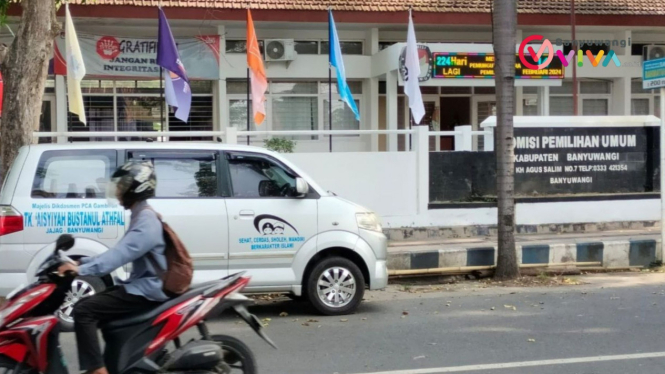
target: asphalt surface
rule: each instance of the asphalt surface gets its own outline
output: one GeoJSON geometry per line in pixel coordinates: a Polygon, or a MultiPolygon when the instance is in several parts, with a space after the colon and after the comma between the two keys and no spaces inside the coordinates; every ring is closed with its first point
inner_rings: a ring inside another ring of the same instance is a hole
{"type": "MultiPolygon", "coordinates": [[[[264,301],[250,310],[261,318],[269,318],[266,330],[280,350],[274,350],[234,317],[224,315],[209,324],[211,332],[232,335],[245,341],[255,353],[262,373],[296,374],[333,373],[432,374],[453,372],[505,374],[548,373],[612,374],[665,372],[665,273],[617,273],[575,277],[586,284],[549,287],[512,288],[471,283],[431,286],[421,285],[407,287],[391,286],[385,291],[367,293],[365,302],[357,314],[343,317],[319,317],[305,304],[280,299],[264,301]]],[[[72,370],[77,370],[73,334],[62,335],[63,349],[72,370]]]]}

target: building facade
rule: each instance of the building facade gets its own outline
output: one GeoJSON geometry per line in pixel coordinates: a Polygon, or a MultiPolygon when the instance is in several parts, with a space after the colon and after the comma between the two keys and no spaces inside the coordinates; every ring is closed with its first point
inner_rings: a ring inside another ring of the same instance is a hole
{"type": "MultiPolygon", "coordinates": [[[[407,99],[403,93],[399,61],[406,35],[409,5],[376,0],[342,3],[333,6],[350,88],[360,112],[359,122],[339,98],[335,81],[329,86],[327,3],[308,0],[281,3],[264,0],[238,2],[175,0],[161,2],[169,19],[175,37],[183,40],[182,45],[198,40],[212,48],[217,66],[198,67],[195,62],[207,60],[194,49],[184,67],[194,76],[192,110],[188,123],[180,122],[162,101],[159,75],[154,71],[144,74],[131,70],[93,70],[82,83],[88,122],[86,127],[67,111],[65,77],[50,74],[44,98],[42,117],[38,132],[88,131],[91,137],[76,139],[85,141],[142,139],[141,137],[95,136],[95,132],[157,131],[222,131],[230,125],[244,130],[247,126],[247,70],[245,50],[246,6],[250,6],[264,55],[269,85],[266,120],[261,126],[250,125],[251,131],[320,130],[329,128],[329,108],[332,108],[332,130],[406,129],[411,126],[407,99]],[[270,54],[283,53],[271,40],[296,52],[285,61],[271,60],[270,54]],[[332,105],[328,102],[331,89],[332,105]]],[[[644,0],[611,0],[606,2],[578,1],[575,12],[576,36],[582,50],[591,52],[592,58],[613,51],[621,62],[595,66],[585,54],[582,66],[577,68],[577,98],[573,94],[573,69],[577,56],[564,69],[564,79],[519,79],[516,88],[516,115],[572,115],[576,99],[579,115],[659,115],[659,93],[641,89],[643,53],[665,53],[665,23],[665,4],[644,0]]],[[[483,54],[492,52],[490,1],[419,0],[412,5],[418,42],[433,52],[483,54]]],[[[90,53],[104,54],[103,44],[110,40],[144,40],[143,49],[157,38],[157,1],[99,0],[85,5],[70,6],[79,38],[91,40],[90,53]]],[[[435,74],[420,84],[427,113],[422,123],[434,130],[446,131],[460,125],[472,125],[476,130],[482,121],[494,112],[496,100],[493,79],[479,78],[438,79],[435,74]]],[[[519,0],[517,43],[531,35],[541,35],[554,43],[566,56],[571,46],[555,44],[571,40],[571,10],[569,1],[519,0]]],[[[334,137],[333,151],[403,151],[409,148],[408,135],[346,135],[334,137]]],[[[297,142],[296,152],[329,152],[327,135],[289,136],[297,142]]],[[[439,136],[430,138],[430,151],[455,149],[454,136],[439,136]]],[[[167,140],[209,140],[209,136],[177,136],[167,140]]],[[[6,28],[0,36],[6,42],[12,39],[6,28]]],[[[265,137],[252,137],[252,144],[261,145],[265,137]]],[[[474,141],[474,149],[483,149],[481,137],[474,141]]],[[[129,53],[134,47],[125,45],[118,50],[129,53]]],[[[20,8],[10,9],[10,16],[18,16],[20,8]]],[[[15,28],[17,19],[10,17],[9,28],[15,28]]],[[[39,142],[58,141],[54,138],[39,138],[39,142]]]]}

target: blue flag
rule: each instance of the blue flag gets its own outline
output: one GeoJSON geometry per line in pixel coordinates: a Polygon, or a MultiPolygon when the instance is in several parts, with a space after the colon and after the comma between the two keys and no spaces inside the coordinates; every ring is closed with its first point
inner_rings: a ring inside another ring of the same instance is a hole
{"type": "Polygon", "coordinates": [[[185,69],[180,59],[176,44],[169,25],[163,10],[159,7],[159,26],[158,39],[157,64],[166,70],[165,79],[165,92],[166,102],[170,105],[177,108],[175,117],[184,122],[188,121],[189,114],[191,106],[192,95],[185,69]]]}
{"type": "Polygon", "coordinates": [[[336,72],[338,83],[338,90],[341,98],[349,107],[355,115],[356,120],[360,120],[359,112],[349,87],[346,81],[345,70],[342,57],[342,54],[336,29],[331,9],[329,11],[329,61],[331,65],[336,68],[336,72]]]}

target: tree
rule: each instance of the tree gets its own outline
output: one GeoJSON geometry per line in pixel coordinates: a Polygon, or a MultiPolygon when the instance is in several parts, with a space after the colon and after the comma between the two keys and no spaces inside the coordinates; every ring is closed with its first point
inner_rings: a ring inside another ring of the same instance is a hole
{"type": "MultiPolygon", "coordinates": [[[[2,122],[0,126],[0,182],[4,177],[21,147],[32,142],[33,129],[37,128],[41,112],[42,100],[49,62],[53,54],[54,38],[61,32],[61,27],[56,18],[57,3],[53,0],[20,0],[21,15],[18,27],[15,31],[15,36],[10,46],[0,45],[0,69],[4,83],[2,122]]],[[[16,0],[0,0],[0,10],[3,24],[10,4],[15,4],[16,0]]]]}
{"type": "Polygon", "coordinates": [[[495,71],[497,106],[496,146],[495,151],[497,163],[498,241],[498,257],[495,278],[500,279],[513,279],[519,275],[515,245],[514,157],[514,136],[513,125],[514,101],[516,28],[517,20],[516,0],[493,1],[492,27],[495,58],[495,71]]]}

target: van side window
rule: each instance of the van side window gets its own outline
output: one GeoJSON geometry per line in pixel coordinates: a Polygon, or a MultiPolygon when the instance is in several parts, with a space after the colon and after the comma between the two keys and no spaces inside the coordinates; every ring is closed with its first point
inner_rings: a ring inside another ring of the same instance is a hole
{"type": "Polygon", "coordinates": [[[233,197],[242,198],[262,198],[289,197],[294,195],[296,184],[296,176],[293,172],[282,166],[270,158],[265,156],[237,153],[230,153],[227,158],[229,167],[229,171],[233,193],[233,197]]]}
{"type": "Polygon", "coordinates": [[[116,151],[110,150],[68,150],[66,151],[46,151],[41,155],[34,179],[31,195],[34,198],[106,198],[106,185],[116,166],[116,151]]]}
{"type": "Polygon", "coordinates": [[[153,163],[157,177],[156,198],[182,198],[205,197],[218,197],[218,188],[217,169],[216,162],[214,158],[180,156],[176,154],[170,155],[163,153],[153,158],[149,153],[142,157],[135,157],[140,152],[129,152],[129,159],[138,159],[149,160],[153,163]]]}

